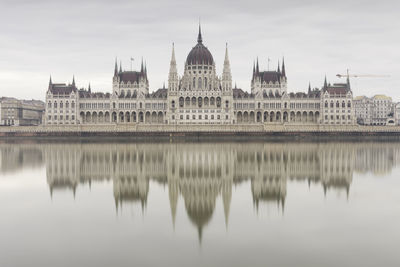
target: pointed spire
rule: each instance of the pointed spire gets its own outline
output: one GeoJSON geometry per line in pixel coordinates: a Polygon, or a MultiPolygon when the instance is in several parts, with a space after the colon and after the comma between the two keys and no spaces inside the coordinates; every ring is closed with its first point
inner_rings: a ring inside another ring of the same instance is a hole
{"type": "Polygon", "coordinates": [[[226,43],[225,59],[225,63],[229,63],[228,48],[228,43],[226,43]]]}
{"type": "Polygon", "coordinates": [[[284,58],[283,56],[282,67],[282,76],[286,77],[286,73],[285,66],[284,58]]]}
{"type": "Polygon", "coordinates": [[[311,92],[311,83],[309,81],[308,94],[312,93],[311,92]]]}
{"type": "Polygon", "coordinates": [[[122,73],[122,62],[120,60],[120,64],[119,73],[122,73]]]}
{"type": "Polygon", "coordinates": [[[144,69],[144,73],[147,80],[147,62],[145,61],[144,69]]]}
{"type": "Polygon", "coordinates": [[[277,72],[280,73],[281,72],[280,69],[280,63],[278,59],[278,65],[277,72]]]}
{"type": "Polygon", "coordinates": [[[118,74],[118,69],[117,58],[115,58],[115,65],[114,72],[114,76],[117,76],[118,74]]]}
{"type": "Polygon", "coordinates": [[[327,82],[327,78],[325,74],[324,87],[325,90],[328,86],[327,82]]]}
{"type": "Polygon", "coordinates": [[[237,85],[235,81],[235,89],[237,89],[237,85]]]}
{"type": "Polygon", "coordinates": [[[178,82],[179,84],[179,79],[178,77],[176,60],[175,56],[175,52],[174,43],[172,43],[172,53],[171,57],[169,73],[168,82],[168,90],[175,90],[179,87],[178,82]]]}
{"type": "Polygon", "coordinates": [[[171,63],[176,63],[175,54],[174,43],[172,43],[172,50],[171,63]]]}
{"type": "Polygon", "coordinates": [[[88,92],[91,93],[91,90],[90,81],[88,87],[88,92]]]}
{"type": "Polygon", "coordinates": [[[75,79],[73,74],[73,77],[72,86],[76,87],[75,86],[75,79]]]}
{"type": "Polygon", "coordinates": [[[255,61],[253,61],[253,80],[255,76],[255,61]]]}
{"type": "Polygon", "coordinates": [[[256,74],[259,74],[259,67],[258,58],[257,56],[256,69],[256,74]]]}
{"type": "Polygon", "coordinates": [[[199,29],[198,38],[197,39],[198,43],[202,43],[202,39],[201,28],[200,20],[199,23],[199,29]]]}
{"type": "Polygon", "coordinates": [[[144,71],[144,66],[143,62],[143,58],[142,56],[141,63],[141,72],[143,75],[144,71]]]}
{"type": "Polygon", "coordinates": [[[50,74],[49,85],[48,87],[51,88],[52,84],[52,79],[50,74]]]}

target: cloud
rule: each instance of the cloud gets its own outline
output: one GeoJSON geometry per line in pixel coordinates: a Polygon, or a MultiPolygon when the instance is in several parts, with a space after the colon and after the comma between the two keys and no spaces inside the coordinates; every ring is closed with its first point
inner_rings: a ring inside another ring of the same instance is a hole
{"type": "Polygon", "coordinates": [[[12,1],[2,0],[0,4],[3,14],[0,18],[0,95],[10,95],[18,97],[43,99],[50,73],[56,82],[69,82],[74,73],[79,86],[86,86],[90,81],[94,90],[111,91],[111,82],[115,57],[121,58],[126,69],[130,68],[129,57],[135,57],[134,67],[138,69],[141,57],[147,60],[151,91],[159,88],[167,81],[172,42],[175,42],[179,74],[183,74],[183,64],[190,49],[195,45],[198,20],[201,16],[204,41],[214,56],[218,72],[222,71],[225,41],[229,43],[229,50],[233,79],[242,89],[249,90],[253,60],[258,56],[263,68],[267,68],[266,58],[272,58],[271,68],[276,66],[278,60],[285,56],[290,91],[306,91],[309,81],[315,86],[321,86],[325,73],[332,82],[337,81],[335,74],[345,72],[348,67],[352,73],[392,75],[390,78],[379,79],[365,78],[352,81],[354,93],[358,95],[388,94],[396,100],[400,99],[399,85],[400,37],[398,31],[400,24],[396,12],[400,7],[400,3],[396,1],[268,1],[170,1],[12,1]]]}

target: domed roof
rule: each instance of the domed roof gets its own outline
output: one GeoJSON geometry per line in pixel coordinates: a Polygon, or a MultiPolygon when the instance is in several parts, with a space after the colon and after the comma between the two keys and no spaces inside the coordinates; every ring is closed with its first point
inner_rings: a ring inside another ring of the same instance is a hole
{"type": "Polygon", "coordinates": [[[199,27],[198,42],[196,46],[192,48],[192,49],[188,55],[186,62],[186,64],[191,65],[201,64],[208,65],[213,65],[214,61],[212,55],[208,49],[203,45],[202,41],[201,30],[200,25],[199,27]]]}

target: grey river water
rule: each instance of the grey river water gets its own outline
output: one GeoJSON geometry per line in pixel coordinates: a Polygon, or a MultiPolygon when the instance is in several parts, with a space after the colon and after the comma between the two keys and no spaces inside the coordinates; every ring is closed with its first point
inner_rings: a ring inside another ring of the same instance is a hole
{"type": "Polygon", "coordinates": [[[0,144],[0,267],[17,266],[400,266],[400,142],[300,142],[146,143],[4,143],[0,144]]]}

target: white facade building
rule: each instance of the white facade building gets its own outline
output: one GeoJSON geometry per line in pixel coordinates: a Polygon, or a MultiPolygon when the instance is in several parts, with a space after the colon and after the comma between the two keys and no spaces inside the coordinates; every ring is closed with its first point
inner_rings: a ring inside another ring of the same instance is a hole
{"type": "Polygon", "coordinates": [[[354,99],[355,113],[357,123],[364,125],[387,125],[389,119],[393,119],[394,115],[394,106],[390,97],[383,95],[376,95],[371,98],[364,96],[359,96],[354,99]]]}
{"type": "Polygon", "coordinates": [[[258,123],[279,124],[286,123],[309,124],[342,124],[350,125],[355,123],[354,109],[352,101],[352,94],[349,81],[345,84],[328,84],[325,78],[325,83],[322,89],[313,89],[309,88],[307,93],[287,93],[287,76],[284,59],[276,71],[261,71],[258,61],[253,65],[253,75],[250,83],[251,87],[251,94],[233,86],[228,49],[226,46],[222,75],[218,77],[213,56],[204,44],[200,27],[197,42],[188,55],[184,65],[183,75],[179,76],[173,45],[168,80],[168,88],[161,88],[150,94],[149,89],[149,83],[146,65],[142,63],[140,71],[125,71],[115,62],[111,93],[93,93],[90,86],[86,89],[78,89],[75,84],[75,79],[69,84],[54,84],[50,78],[49,86],[46,95],[46,112],[45,121],[46,125],[85,124],[130,124],[135,123],[158,124],[247,124],[258,123]]]}

